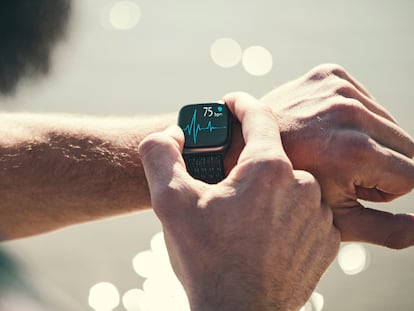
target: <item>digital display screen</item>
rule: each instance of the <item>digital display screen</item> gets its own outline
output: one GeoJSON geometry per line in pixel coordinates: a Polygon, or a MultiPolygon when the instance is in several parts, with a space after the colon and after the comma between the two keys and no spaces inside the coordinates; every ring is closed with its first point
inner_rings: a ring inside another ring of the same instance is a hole
{"type": "Polygon", "coordinates": [[[226,105],[219,103],[207,103],[205,104],[196,104],[184,106],[180,111],[178,123],[185,135],[185,142],[184,146],[187,148],[201,148],[226,145],[230,131],[229,127],[230,125],[229,119],[230,117],[230,113],[226,105]]]}

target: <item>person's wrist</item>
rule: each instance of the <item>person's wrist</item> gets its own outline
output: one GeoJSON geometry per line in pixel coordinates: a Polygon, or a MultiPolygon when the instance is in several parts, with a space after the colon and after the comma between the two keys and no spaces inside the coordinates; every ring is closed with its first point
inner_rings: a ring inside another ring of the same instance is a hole
{"type": "Polygon", "coordinates": [[[264,311],[298,311],[300,308],[293,308],[285,305],[283,301],[277,301],[261,295],[249,294],[236,294],[230,291],[226,291],[213,297],[205,294],[197,297],[193,297],[190,301],[191,311],[228,311],[232,310],[243,311],[255,311],[259,310],[264,311]]]}
{"type": "MultiPolygon", "coordinates": [[[[232,276],[224,273],[216,276],[210,273],[206,275],[207,280],[199,279],[191,284],[187,283],[185,287],[192,311],[226,311],[230,310],[245,311],[255,311],[259,310],[264,311],[296,311],[300,309],[289,305],[292,301],[291,297],[284,297],[284,294],[278,288],[277,284],[270,285],[265,283],[258,279],[257,275],[252,276],[250,279],[246,279],[246,275],[253,274],[238,271],[236,276],[232,276]]],[[[291,296],[292,292],[282,291],[291,296]]]]}

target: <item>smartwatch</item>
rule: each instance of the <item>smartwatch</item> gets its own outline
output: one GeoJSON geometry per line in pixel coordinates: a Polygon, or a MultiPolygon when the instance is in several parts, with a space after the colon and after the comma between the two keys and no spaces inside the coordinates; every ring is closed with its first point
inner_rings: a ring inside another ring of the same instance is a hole
{"type": "Polygon", "coordinates": [[[224,164],[224,156],[230,145],[231,140],[232,118],[232,114],[225,104],[217,102],[211,103],[193,104],[182,107],[179,113],[178,124],[182,129],[184,133],[185,139],[183,151],[183,157],[186,164],[187,170],[191,176],[195,178],[211,184],[216,183],[224,179],[225,175],[224,164]]]}

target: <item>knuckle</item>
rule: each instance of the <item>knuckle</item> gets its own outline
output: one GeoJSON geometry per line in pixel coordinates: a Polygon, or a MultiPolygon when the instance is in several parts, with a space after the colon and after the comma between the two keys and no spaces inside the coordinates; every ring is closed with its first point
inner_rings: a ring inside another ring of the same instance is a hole
{"type": "Polygon", "coordinates": [[[262,166],[262,169],[265,173],[266,171],[273,172],[277,172],[278,175],[282,177],[290,177],[292,174],[292,168],[289,162],[284,159],[271,159],[269,160],[265,160],[262,166]]]}
{"type": "Polygon", "coordinates": [[[257,178],[264,179],[268,180],[269,182],[273,180],[293,180],[293,170],[291,164],[286,159],[280,158],[263,158],[261,159],[252,160],[250,164],[251,168],[251,174],[254,174],[257,178]]]}
{"type": "Polygon", "coordinates": [[[337,78],[335,79],[334,79],[331,86],[332,92],[334,94],[340,95],[346,98],[351,98],[355,97],[356,92],[356,88],[349,81],[342,79],[337,78]]]}
{"type": "Polygon", "coordinates": [[[341,120],[344,122],[357,121],[363,115],[365,115],[365,110],[362,104],[358,101],[353,99],[345,98],[341,96],[338,96],[333,98],[330,104],[326,107],[325,113],[332,114],[336,117],[337,120],[341,120]]]}
{"type": "Polygon", "coordinates": [[[341,66],[337,64],[331,63],[326,63],[319,65],[310,70],[309,75],[309,79],[312,80],[322,80],[332,75],[341,76],[346,72],[344,68],[341,66]]]}
{"type": "Polygon", "coordinates": [[[311,174],[305,171],[294,171],[296,186],[296,191],[302,198],[307,200],[311,205],[319,208],[320,206],[321,198],[322,194],[321,193],[321,189],[319,184],[315,177],[311,174]]]}
{"type": "Polygon", "coordinates": [[[342,77],[346,72],[345,68],[343,66],[336,64],[328,64],[330,70],[333,75],[340,77],[342,77]]]}

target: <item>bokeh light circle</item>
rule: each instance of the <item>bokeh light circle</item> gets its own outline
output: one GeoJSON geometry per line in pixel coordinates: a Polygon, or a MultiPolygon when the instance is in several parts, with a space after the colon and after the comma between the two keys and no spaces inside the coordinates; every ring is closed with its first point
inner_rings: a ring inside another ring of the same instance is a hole
{"type": "Polygon", "coordinates": [[[145,278],[148,278],[155,273],[153,271],[157,269],[156,263],[156,259],[153,252],[149,250],[148,250],[138,253],[133,259],[133,267],[136,273],[141,276],[145,278]]]}
{"type": "Polygon", "coordinates": [[[350,275],[354,275],[359,273],[366,269],[368,265],[369,261],[369,256],[367,251],[362,244],[355,243],[351,243],[342,247],[339,252],[338,257],[338,261],[339,265],[345,274],[350,275]]]}
{"type": "Polygon", "coordinates": [[[272,68],[273,64],[273,58],[271,53],[265,48],[261,46],[251,46],[244,50],[242,58],[242,64],[244,69],[250,74],[256,76],[261,76],[266,74],[270,72],[272,68]]]}
{"type": "Polygon", "coordinates": [[[123,1],[118,1],[114,3],[109,12],[109,21],[112,26],[116,29],[121,30],[126,30],[131,29],[136,26],[139,20],[141,15],[141,11],[139,6],[135,2],[126,0],[121,0],[123,1]]]}
{"type": "Polygon", "coordinates": [[[229,38],[222,38],[215,41],[211,46],[210,51],[210,55],[215,64],[221,67],[226,68],[232,67],[236,65],[240,62],[242,54],[242,50],[239,43],[233,39],[229,38]]]}
{"type": "Polygon", "coordinates": [[[101,282],[94,285],[90,288],[88,301],[90,307],[96,311],[110,311],[114,309],[118,306],[120,301],[120,297],[118,289],[112,283],[106,282],[101,282]]]}
{"type": "Polygon", "coordinates": [[[310,302],[308,301],[309,302],[305,302],[307,303],[303,306],[302,307],[300,310],[301,311],[313,311],[312,308],[312,306],[310,302]]]}
{"type": "Polygon", "coordinates": [[[157,311],[161,310],[178,311],[190,311],[189,302],[183,287],[177,278],[171,266],[168,255],[163,232],[158,232],[150,239],[151,249],[139,252],[133,259],[133,268],[138,274],[145,278],[139,298],[134,298],[136,304],[139,299],[139,310],[146,311],[157,311]]]}
{"type": "Polygon", "coordinates": [[[156,253],[166,253],[167,251],[164,238],[164,234],[162,231],[157,233],[151,238],[150,244],[151,246],[151,250],[156,253]]]}
{"type": "Polygon", "coordinates": [[[300,310],[301,311],[322,311],[324,304],[324,300],[323,295],[317,292],[313,292],[311,296],[305,304],[300,310]]]}
{"type": "Polygon", "coordinates": [[[317,292],[313,292],[309,300],[312,306],[314,311],[320,311],[323,309],[324,303],[324,299],[323,295],[317,292]]]}
{"type": "Polygon", "coordinates": [[[124,308],[128,311],[137,311],[141,310],[140,305],[141,307],[141,302],[144,295],[144,294],[143,290],[139,289],[129,289],[122,297],[122,301],[124,308]]]}

